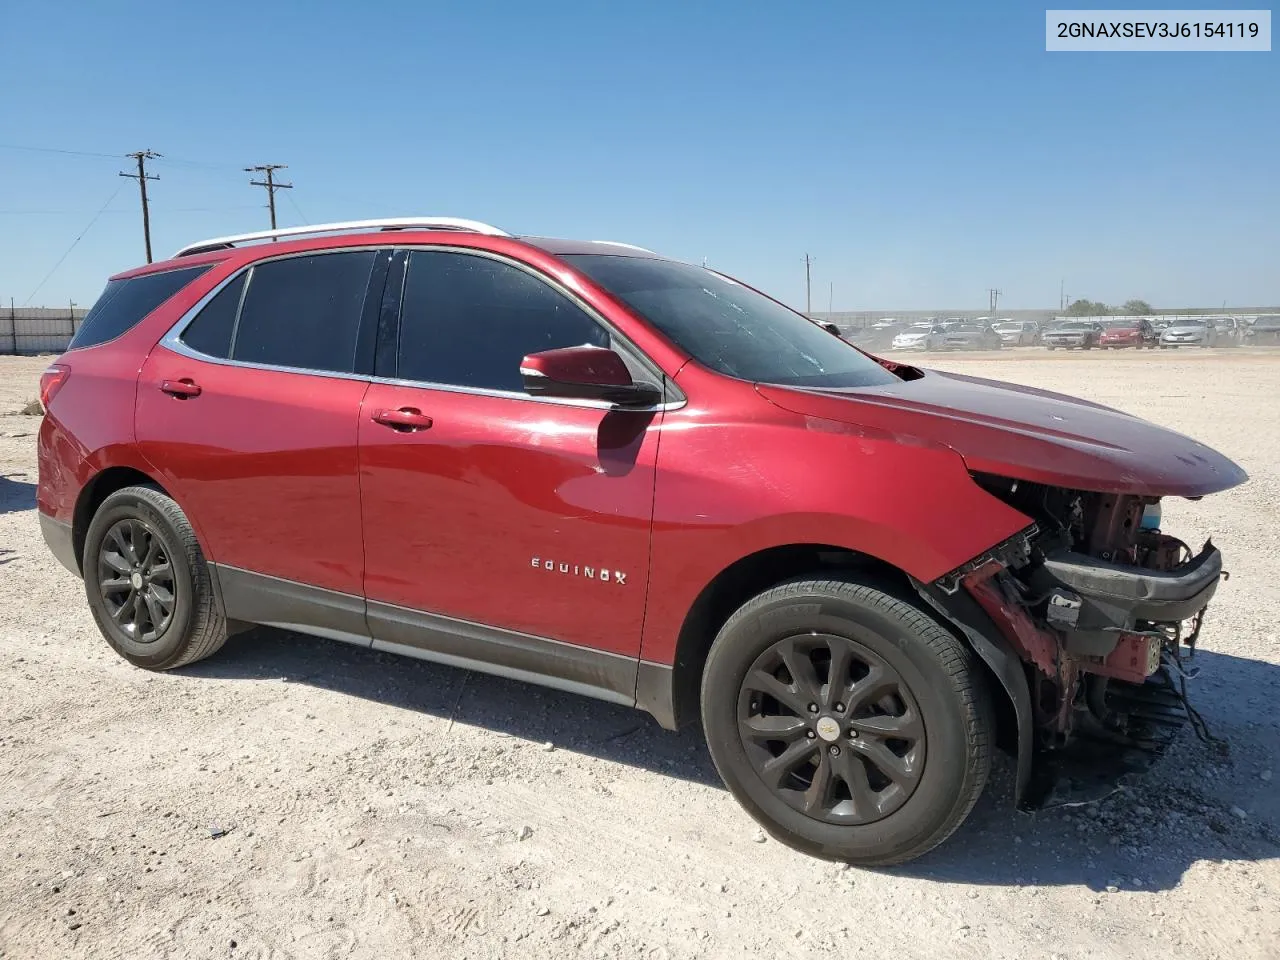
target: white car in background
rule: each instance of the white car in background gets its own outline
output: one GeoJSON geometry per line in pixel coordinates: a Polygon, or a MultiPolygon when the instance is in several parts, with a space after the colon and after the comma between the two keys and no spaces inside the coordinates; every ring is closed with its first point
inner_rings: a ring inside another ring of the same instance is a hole
{"type": "Polygon", "coordinates": [[[1012,346],[1034,345],[1039,342],[1040,332],[1039,326],[1035,321],[1025,320],[1021,321],[1008,318],[1004,318],[993,322],[992,327],[1001,339],[1003,345],[1012,346]]]}
{"type": "Polygon", "coordinates": [[[891,345],[894,350],[930,350],[939,348],[946,332],[945,328],[941,324],[925,323],[917,323],[898,333],[894,338],[891,345]]]}

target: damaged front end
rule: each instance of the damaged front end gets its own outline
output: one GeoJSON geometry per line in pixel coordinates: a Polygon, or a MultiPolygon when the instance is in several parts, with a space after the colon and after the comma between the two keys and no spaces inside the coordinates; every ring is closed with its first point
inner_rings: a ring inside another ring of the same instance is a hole
{"type": "Polygon", "coordinates": [[[1027,807],[1095,798],[1112,789],[1118,776],[1148,767],[1190,719],[1203,737],[1208,733],[1185,699],[1186,660],[1193,655],[1207,606],[1224,574],[1221,553],[1208,541],[1198,553],[1159,529],[1159,497],[1078,491],[977,473],[973,478],[987,491],[1034,520],[1034,524],[987,553],[930,584],[916,584],[922,596],[964,633],[1010,694],[1018,727],[1018,803],[1027,807]]]}

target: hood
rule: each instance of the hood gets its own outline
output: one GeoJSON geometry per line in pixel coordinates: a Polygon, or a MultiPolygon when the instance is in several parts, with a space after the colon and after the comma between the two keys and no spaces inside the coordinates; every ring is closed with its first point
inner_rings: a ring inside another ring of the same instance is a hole
{"type": "Polygon", "coordinates": [[[1081,490],[1152,496],[1199,496],[1233,487],[1247,479],[1246,473],[1232,461],[1195,440],[1117,410],[1074,398],[1033,388],[930,370],[918,379],[873,387],[836,389],[795,388],[760,384],[756,390],[771,402],[794,413],[850,425],[863,435],[899,442],[949,447],[961,456],[972,471],[1081,490]]]}
{"type": "Polygon", "coordinates": [[[1135,338],[1140,335],[1140,331],[1136,328],[1110,328],[1102,332],[1101,336],[1105,338],[1135,338]]]}
{"type": "Polygon", "coordinates": [[[1178,325],[1174,324],[1165,328],[1163,332],[1173,334],[1203,334],[1207,333],[1207,326],[1190,324],[1188,325],[1178,325]]]}

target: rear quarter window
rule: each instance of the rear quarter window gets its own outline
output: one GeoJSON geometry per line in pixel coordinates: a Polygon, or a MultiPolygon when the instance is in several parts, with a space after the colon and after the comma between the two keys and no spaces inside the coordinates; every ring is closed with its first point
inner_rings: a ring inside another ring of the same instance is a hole
{"type": "Polygon", "coordinates": [[[210,266],[202,265],[110,281],[94,305],[83,319],[68,348],[73,349],[98,345],[115,339],[138,324],[141,320],[207,270],[210,266]]]}

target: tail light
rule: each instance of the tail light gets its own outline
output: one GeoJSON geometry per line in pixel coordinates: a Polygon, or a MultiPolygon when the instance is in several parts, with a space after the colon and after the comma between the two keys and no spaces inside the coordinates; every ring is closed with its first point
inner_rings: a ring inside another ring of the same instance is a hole
{"type": "Polygon", "coordinates": [[[69,377],[70,369],[66,365],[58,364],[52,364],[41,374],[40,383],[40,401],[43,408],[47,411],[51,401],[69,377]]]}

